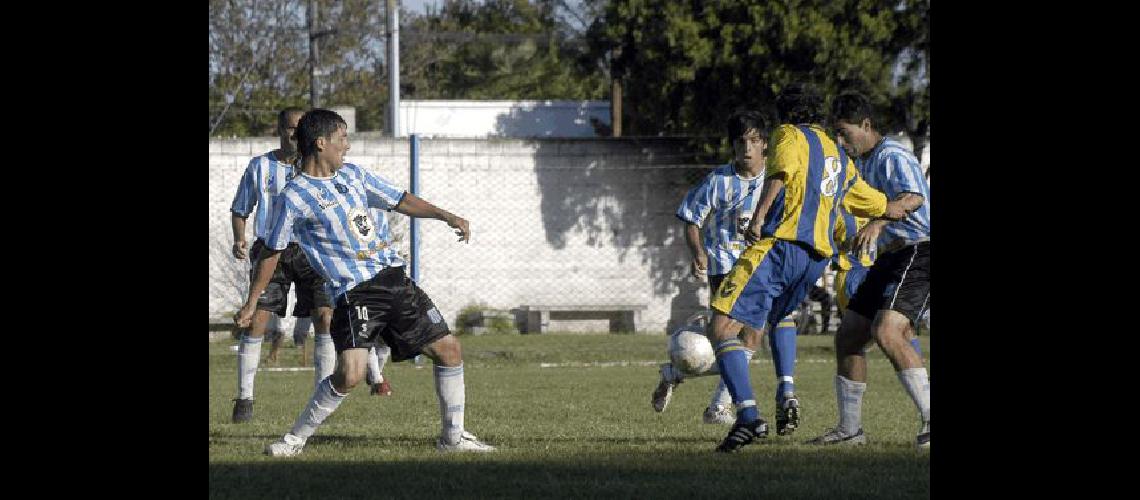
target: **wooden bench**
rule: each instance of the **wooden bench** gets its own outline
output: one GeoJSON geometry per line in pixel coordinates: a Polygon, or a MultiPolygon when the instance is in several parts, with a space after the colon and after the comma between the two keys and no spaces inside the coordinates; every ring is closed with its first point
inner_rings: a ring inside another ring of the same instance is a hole
{"type": "Polygon", "coordinates": [[[525,333],[541,333],[549,328],[550,320],[609,319],[609,332],[634,332],[640,321],[641,312],[648,308],[648,304],[599,304],[593,305],[571,304],[561,304],[557,305],[525,305],[521,307],[526,316],[525,333]]]}

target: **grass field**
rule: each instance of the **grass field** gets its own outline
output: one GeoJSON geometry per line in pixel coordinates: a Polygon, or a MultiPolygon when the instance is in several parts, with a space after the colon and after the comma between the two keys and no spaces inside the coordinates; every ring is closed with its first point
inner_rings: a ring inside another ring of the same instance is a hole
{"type": "MultiPolygon", "coordinates": [[[[712,452],[729,427],[701,423],[701,414],[717,381],[715,377],[691,378],[678,387],[666,412],[657,415],[648,402],[658,379],[656,362],[664,361],[665,335],[491,335],[463,338],[467,395],[465,421],[467,429],[501,450],[492,454],[439,454],[432,445],[439,432],[439,414],[430,361],[421,369],[409,362],[387,364],[385,371],[394,389],[393,397],[372,397],[362,383],[316,433],[299,457],[273,459],[262,454],[265,446],[286,432],[312,393],[313,372],[267,371],[264,360],[255,385],[256,406],[252,423],[229,423],[236,386],[236,355],[229,340],[210,343],[210,498],[501,498],[505,497],[746,498],[925,498],[929,496],[929,454],[915,450],[913,443],[918,424],[916,412],[887,361],[876,348],[869,355],[870,385],[864,399],[864,425],[870,444],[853,448],[820,448],[802,444],[836,422],[831,336],[800,336],[796,385],[803,409],[802,429],[790,437],[773,436],[730,456],[712,452]]],[[[763,417],[772,422],[774,377],[768,351],[759,351],[750,371],[763,417]]],[[[278,367],[299,366],[299,349],[284,347],[278,367]]],[[[923,337],[924,354],[929,354],[929,337],[923,337]]]]}

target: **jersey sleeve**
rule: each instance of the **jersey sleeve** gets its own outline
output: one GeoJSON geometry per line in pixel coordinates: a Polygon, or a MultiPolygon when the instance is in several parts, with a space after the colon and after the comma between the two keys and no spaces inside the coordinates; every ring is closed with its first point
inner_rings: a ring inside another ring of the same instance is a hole
{"type": "Polygon", "coordinates": [[[847,175],[849,179],[853,179],[851,186],[843,199],[843,207],[854,216],[871,218],[883,215],[886,211],[887,198],[885,194],[870,186],[860,175],[853,162],[849,158],[847,164],[847,175]]]}
{"type": "Polygon", "coordinates": [[[292,239],[293,227],[296,220],[302,213],[295,204],[286,196],[278,196],[274,205],[273,216],[270,222],[270,231],[266,240],[266,245],[275,250],[284,250],[292,239]]]}
{"type": "Polygon", "coordinates": [[[250,162],[242,177],[233,201],[231,205],[231,212],[236,215],[242,218],[247,218],[257,204],[257,191],[256,178],[257,163],[258,159],[254,158],[250,162]]]}
{"type": "Polygon", "coordinates": [[[684,222],[701,227],[709,212],[715,207],[716,199],[714,195],[715,175],[711,172],[703,179],[701,183],[691,189],[682,201],[676,213],[677,217],[684,222]]]}

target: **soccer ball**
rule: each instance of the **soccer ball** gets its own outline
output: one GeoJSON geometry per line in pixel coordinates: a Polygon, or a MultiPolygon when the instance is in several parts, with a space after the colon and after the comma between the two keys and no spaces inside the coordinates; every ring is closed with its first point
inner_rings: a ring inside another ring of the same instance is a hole
{"type": "Polygon", "coordinates": [[[715,366],[716,360],[712,345],[701,329],[691,326],[687,326],[680,329],[670,336],[668,352],[674,367],[689,375],[697,375],[707,373],[715,366]]]}

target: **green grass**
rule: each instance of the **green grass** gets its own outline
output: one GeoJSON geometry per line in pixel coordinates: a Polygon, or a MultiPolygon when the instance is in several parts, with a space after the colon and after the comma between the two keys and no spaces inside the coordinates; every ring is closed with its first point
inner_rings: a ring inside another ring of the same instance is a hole
{"type": "MultiPolygon", "coordinates": [[[[820,448],[801,444],[836,423],[831,337],[801,336],[795,387],[803,405],[803,427],[791,437],[773,436],[732,456],[712,453],[729,427],[703,424],[700,417],[716,383],[716,377],[691,378],[678,387],[666,412],[657,415],[648,403],[658,378],[656,367],[638,363],[664,361],[665,336],[600,335],[462,336],[466,370],[466,428],[501,451],[491,454],[441,455],[432,447],[439,430],[439,413],[430,362],[418,369],[409,361],[385,366],[395,394],[386,398],[370,396],[366,386],[360,385],[309,441],[302,455],[287,459],[264,457],[263,448],[288,430],[312,392],[313,372],[259,372],[255,384],[256,405],[253,422],[237,425],[229,423],[236,386],[236,357],[230,340],[210,343],[210,498],[302,498],[579,497],[693,498],[745,496],[749,498],[923,498],[929,496],[929,454],[916,451],[912,445],[918,424],[916,412],[886,359],[875,348],[869,355],[869,388],[864,399],[864,426],[871,444],[856,448],[820,448]],[[623,363],[627,366],[540,367],[540,363],[623,363]]],[[[768,352],[760,350],[750,369],[763,416],[772,422],[774,376],[768,352]]],[[[298,366],[300,350],[285,347],[278,366],[298,366]]],[[[924,353],[929,354],[928,337],[922,337],[924,353]]]]}

